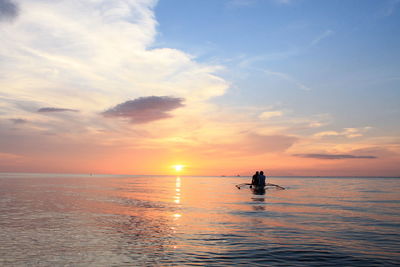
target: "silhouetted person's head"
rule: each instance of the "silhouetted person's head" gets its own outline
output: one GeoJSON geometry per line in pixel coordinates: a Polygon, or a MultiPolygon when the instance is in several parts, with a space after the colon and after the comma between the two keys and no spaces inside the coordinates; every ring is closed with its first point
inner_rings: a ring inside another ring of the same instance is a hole
{"type": "Polygon", "coordinates": [[[256,175],[260,174],[258,173],[260,172],[256,171],[256,175]]]}
{"type": "Polygon", "coordinates": [[[264,172],[262,171],[260,171],[260,175],[264,175],[264,172]]]}

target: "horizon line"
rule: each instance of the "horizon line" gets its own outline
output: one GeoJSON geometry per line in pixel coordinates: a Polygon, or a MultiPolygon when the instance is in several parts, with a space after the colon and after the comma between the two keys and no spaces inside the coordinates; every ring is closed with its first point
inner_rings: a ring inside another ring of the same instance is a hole
{"type": "MultiPolygon", "coordinates": [[[[51,175],[51,174],[56,175],[74,175],[97,176],[159,176],[172,177],[170,176],[189,177],[215,177],[222,178],[226,177],[237,178],[250,177],[253,175],[194,175],[190,175],[168,174],[123,174],[101,173],[68,173],[46,172],[8,172],[0,171],[0,175],[3,174],[33,174],[38,175],[42,174],[51,175]]],[[[374,175],[370,176],[364,175],[270,175],[266,177],[289,178],[400,178],[400,176],[380,176],[374,175]]]]}

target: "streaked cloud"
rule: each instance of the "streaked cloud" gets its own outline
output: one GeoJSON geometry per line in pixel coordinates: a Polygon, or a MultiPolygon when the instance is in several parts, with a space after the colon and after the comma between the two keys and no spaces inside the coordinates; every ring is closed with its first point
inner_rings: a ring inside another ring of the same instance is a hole
{"type": "Polygon", "coordinates": [[[316,137],[320,137],[331,136],[338,136],[342,134],[336,131],[321,131],[323,132],[319,132],[313,135],[316,137]]]}
{"type": "Polygon", "coordinates": [[[2,161],[5,160],[14,160],[21,159],[24,158],[20,155],[9,153],[4,153],[0,152],[0,158],[2,161]]]}
{"type": "Polygon", "coordinates": [[[13,118],[9,120],[15,124],[24,124],[28,122],[29,121],[24,119],[18,118],[13,118]]]}
{"type": "Polygon", "coordinates": [[[297,137],[285,135],[263,135],[257,134],[251,133],[253,134],[248,134],[247,138],[249,146],[253,148],[252,151],[257,151],[261,153],[282,152],[286,150],[291,147],[294,143],[298,141],[297,137]]]}
{"type": "Polygon", "coordinates": [[[341,131],[324,131],[314,134],[315,137],[325,137],[336,136],[340,136],[348,138],[354,138],[363,136],[365,132],[369,131],[372,128],[370,127],[365,127],[361,128],[345,128],[341,131]]]}
{"type": "Polygon", "coordinates": [[[294,154],[293,156],[305,158],[320,159],[334,160],[339,159],[374,159],[378,157],[370,155],[363,156],[365,155],[361,155],[341,154],[294,154]]]}
{"type": "Polygon", "coordinates": [[[44,107],[39,109],[36,111],[40,113],[44,113],[61,112],[79,112],[79,110],[74,109],[62,108],[48,107],[44,107]]]}
{"type": "Polygon", "coordinates": [[[142,97],[132,100],[127,101],[117,105],[114,107],[109,109],[102,113],[106,117],[117,117],[128,118],[133,123],[145,123],[153,121],[168,118],[172,116],[168,112],[183,106],[183,99],[166,96],[149,96],[147,97],[142,97]]]}
{"type": "Polygon", "coordinates": [[[259,116],[259,118],[265,120],[269,119],[273,117],[279,117],[283,115],[283,112],[281,111],[264,111],[266,112],[262,112],[259,116]]]}
{"type": "Polygon", "coordinates": [[[264,74],[265,73],[268,75],[275,76],[290,82],[294,84],[300,89],[307,91],[309,91],[312,89],[302,83],[298,81],[289,75],[285,73],[268,70],[264,70],[264,74]]]}
{"type": "Polygon", "coordinates": [[[14,2],[10,0],[0,0],[0,21],[12,20],[18,16],[19,10],[18,5],[14,2]]]}
{"type": "Polygon", "coordinates": [[[250,68],[256,71],[264,72],[263,71],[263,69],[251,67],[254,65],[256,65],[263,62],[268,62],[284,60],[292,57],[299,54],[301,51],[297,48],[289,48],[291,49],[279,51],[261,54],[257,54],[256,56],[241,55],[235,59],[233,60],[238,61],[237,65],[243,68],[250,68]]]}
{"type": "Polygon", "coordinates": [[[315,46],[316,45],[324,39],[325,39],[334,34],[334,31],[327,29],[329,30],[326,30],[315,38],[315,39],[312,40],[311,45],[311,46],[315,46]]]}
{"type": "Polygon", "coordinates": [[[286,151],[298,141],[298,138],[292,136],[275,134],[277,135],[264,135],[250,132],[245,134],[236,133],[231,136],[231,140],[227,139],[223,140],[212,140],[208,142],[205,142],[198,147],[198,153],[205,155],[225,155],[229,157],[241,157],[244,155],[273,155],[282,153],[286,151]]]}

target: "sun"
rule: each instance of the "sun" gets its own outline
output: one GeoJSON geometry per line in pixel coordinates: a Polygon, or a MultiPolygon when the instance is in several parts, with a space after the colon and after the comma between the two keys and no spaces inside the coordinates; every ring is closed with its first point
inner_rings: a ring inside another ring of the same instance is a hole
{"type": "Polygon", "coordinates": [[[184,166],[185,165],[175,165],[172,167],[176,170],[175,171],[179,172],[183,170],[184,166]]]}

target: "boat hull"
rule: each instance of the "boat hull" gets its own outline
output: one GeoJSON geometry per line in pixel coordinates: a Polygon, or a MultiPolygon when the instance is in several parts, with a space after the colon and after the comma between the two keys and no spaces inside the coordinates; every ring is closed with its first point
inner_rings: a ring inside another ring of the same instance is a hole
{"type": "Polygon", "coordinates": [[[251,186],[251,189],[254,194],[265,194],[265,187],[263,186],[251,186]]]}

